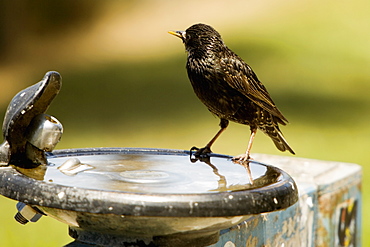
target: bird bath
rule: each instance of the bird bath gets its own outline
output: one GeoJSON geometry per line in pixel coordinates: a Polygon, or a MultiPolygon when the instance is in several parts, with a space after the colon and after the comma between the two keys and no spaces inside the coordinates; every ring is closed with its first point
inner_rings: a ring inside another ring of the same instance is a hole
{"type": "Polygon", "coordinates": [[[47,215],[69,225],[71,236],[84,242],[102,244],[144,241],[179,241],[184,238],[188,244],[190,238],[199,243],[200,238],[210,244],[217,236],[219,230],[228,228],[248,219],[251,215],[283,209],[295,203],[297,199],[297,191],[293,180],[284,172],[276,168],[255,162],[250,163],[253,185],[249,181],[249,176],[244,166],[233,163],[230,156],[216,155],[210,158],[210,162],[190,162],[188,151],[174,150],[118,148],[101,148],[97,149],[80,149],[58,150],[47,155],[49,164],[41,169],[42,176],[37,168],[27,170],[28,176],[24,176],[14,168],[10,167],[1,171],[2,195],[35,206],[47,215]],[[70,161],[77,163],[67,173],[59,168],[70,161]],[[82,166],[87,166],[84,171],[77,168],[82,166]],[[31,178],[33,173],[37,174],[37,179],[31,178]]]}
{"type": "MultiPolygon", "coordinates": [[[[6,134],[0,157],[3,165],[0,169],[0,194],[23,203],[16,218],[23,224],[30,220],[29,212],[40,215],[47,215],[69,225],[69,234],[79,242],[91,244],[112,246],[116,245],[135,244],[139,246],[155,245],[162,246],[204,246],[217,242],[220,230],[229,228],[257,214],[284,209],[294,204],[298,198],[298,192],[294,181],[288,174],[277,168],[254,161],[249,162],[249,170],[244,166],[233,162],[230,156],[213,154],[208,158],[193,160],[190,151],[166,149],[120,148],[98,148],[55,150],[48,145],[48,149],[39,147],[46,145],[37,144],[37,148],[32,145],[39,142],[31,140],[43,140],[45,136],[29,129],[46,129],[44,123],[51,119],[42,115],[46,108],[34,114],[27,110],[14,114],[15,118],[9,116],[4,119],[11,123],[11,128],[17,128],[17,116],[31,114],[30,120],[42,118],[42,124],[31,124],[23,128],[25,133],[30,133],[22,143],[28,147],[13,159],[9,143],[15,143],[6,134]],[[33,149],[42,155],[31,154],[33,149]],[[29,210],[25,214],[24,207],[29,210]],[[35,165],[29,165],[31,160],[35,165]]],[[[52,122],[59,127],[60,123],[54,118],[52,122]]],[[[53,148],[60,138],[54,131],[52,136],[58,136],[53,148]]],[[[50,79],[50,74],[44,78],[44,82],[50,79]]],[[[12,129],[7,129],[7,133],[14,133],[12,129]]],[[[45,84],[38,84],[44,88],[45,84]]],[[[62,132],[61,126],[58,133],[62,132]]]]}

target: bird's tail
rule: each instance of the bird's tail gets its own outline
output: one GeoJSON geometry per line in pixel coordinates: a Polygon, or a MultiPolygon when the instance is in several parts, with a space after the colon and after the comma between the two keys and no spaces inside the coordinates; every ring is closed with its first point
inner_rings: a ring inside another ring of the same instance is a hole
{"type": "Polygon", "coordinates": [[[262,131],[270,137],[274,143],[277,148],[281,151],[288,151],[293,154],[295,154],[295,153],[289,145],[285,139],[277,124],[274,124],[274,126],[270,126],[266,128],[262,129],[262,131]]]}
{"type": "Polygon", "coordinates": [[[273,139],[273,141],[275,145],[279,150],[284,151],[288,151],[293,154],[295,154],[295,153],[289,145],[283,136],[281,132],[278,132],[278,138],[277,140],[273,139]]]}

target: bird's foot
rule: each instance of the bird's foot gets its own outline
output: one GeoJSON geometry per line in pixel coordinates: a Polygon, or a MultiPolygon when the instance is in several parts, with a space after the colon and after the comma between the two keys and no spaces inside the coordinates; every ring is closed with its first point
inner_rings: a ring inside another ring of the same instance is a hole
{"type": "Polygon", "coordinates": [[[237,162],[246,162],[250,160],[253,160],[253,158],[251,158],[249,154],[242,154],[237,156],[236,156],[232,158],[232,161],[237,162]]]}
{"type": "Polygon", "coordinates": [[[208,154],[212,153],[211,149],[208,147],[207,146],[202,148],[198,148],[194,146],[190,150],[190,159],[192,163],[194,163],[199,160],[204,162],[209,163],[210,161],[210,155],[208,154]],[[196,150],[196,152],[194,153],[192,152],[196,150]]]}
{"type": "Polygon", "coordinates": [[[195,157],[198,158],[200,157],[201,158],[209,157],[209,154],[212,153],[211,148],[207,146],[202,148],[198,148],[194,146],[190,150],[191,155],[195,149],[197,151],[194,154],[195,157]]]}

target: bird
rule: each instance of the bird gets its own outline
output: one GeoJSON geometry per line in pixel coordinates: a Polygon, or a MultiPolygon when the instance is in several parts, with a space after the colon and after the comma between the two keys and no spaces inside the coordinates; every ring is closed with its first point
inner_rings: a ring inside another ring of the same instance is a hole
{"type": "Polygon", "coordinates": [[[195,157],[204,157],[212,153],[211,147],[220,135],[225,131],[228,126],[230,121],[249,126],[251,132],[247,148],[245,153],[237,156],[233,157],[233,161],[247,161],[251,159],[250,154],[254,138],[258,129],[269,136],[279,151],[288,151],[293,154],[296,154],[284,138],[278,124],[285,125],[289,122],[277,107],[265,87],[260,81],[250,66],[239,56],[227,47],[220,35],[214,28],[209,25],[199,23],[191,26],[184,31],[169,31],[167,32],[181,39],[185,47],[187,55],[186,70],[194,91],[197,96],[203,104],[207,107],[209,111],[220,119],[220,129],[212,139],[202,148],[193,147],[191,151],[196,150],[195,157]]]}

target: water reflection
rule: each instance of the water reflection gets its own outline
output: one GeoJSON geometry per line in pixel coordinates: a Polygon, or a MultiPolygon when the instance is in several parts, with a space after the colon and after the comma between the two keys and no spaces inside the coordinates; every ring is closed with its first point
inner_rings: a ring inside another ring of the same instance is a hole
{"type": "Polygon", "coordinates": [[[136,193],[182,194],[205,193],[214,193],[218,192],[247,190],[261,187],[278,182],[280,175],[280,170],[252,161],[247,163],[233,162],[229,156],[214,156],[195,159],[186,155],[117,154],[94,154],[63,157],[53,157],[48,159],[50,165],[29,169],[16,168],[22,173],[30,177],[52,184],[91,189],[136,193]]]}
{"type": "Polygon", "coordinates": [[[47,166],[45,165],[40,165],[34,168],[24,168],[17,166],[11,165],[14,169],[26,176],[37,180],[44,180],[47,169],[47,166]]]}
{"type": "Polygon", "coordinates": [[[208,156],[204,157],[196,157],[192,155],[192,152],[190,152],[190,160],[192,163],[196,163],[198,161],[202,162],[208,165],[212,168],[214,174],[219,177],[217,191],[225,191],[227,190],[227,186],[226,177],[220,174],[219,171],[216,166],[211,163],[210,159],[212,159],[208,156]]]}

